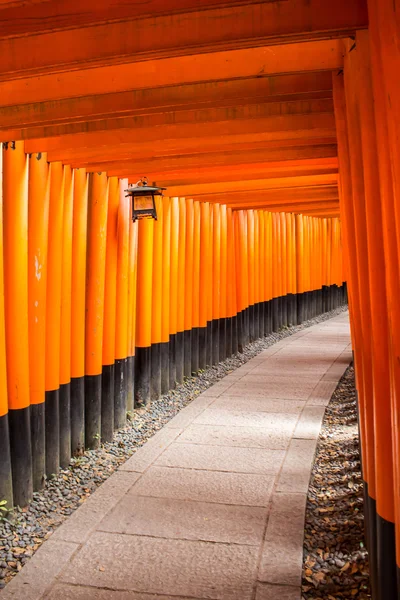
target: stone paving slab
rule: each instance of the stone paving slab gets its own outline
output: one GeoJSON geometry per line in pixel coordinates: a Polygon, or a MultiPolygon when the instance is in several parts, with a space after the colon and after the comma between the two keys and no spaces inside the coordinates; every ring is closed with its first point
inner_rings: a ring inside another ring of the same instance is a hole
{"type": "Polygon", "coordinates": [[[214,471],[159,467],[154,466],[149,469],[132,489],[131,494],[173,498],[182,500],[205,501],[218,503],[251,506],[268,506],[275,480],[275,474],[267,475],[240,473],[233,473],[214,471]]]}
{"type": "Polygon", "coordinates": [[[274,430],[260,427],[217,425],[192,424],[177,438],[176,443],[187,443],[250,448],[260,448],[274,450],[285,450],[290,442],[292,430],[286,431],[274,430]]]}
{"type": "Polygon", "coordinates": [[[259,546],[262,542],[267,508],[219,504],[166,498],[158,498],[127,495],[117,504],[112,511],[99,525],[99,530],[103,531],[175,539],[182,539],[259,546]]]}
{"type": "Polygon", "coordinates": [[[61,582],[107,588],[179,596],[222,600],[235,599],[251,600],[257,564],[259,550],[257,546],[230,544],[220,544],[192,541],[125,535],[101,532],[95,532],[90,539],[74,557],[61,576],[61,582]]]}
{"type": "Polygon", "coordinates": [[[215,400],[209,407],[211,409],[227,409],[243,411],[258,412],[281,413],[292,413],[299,414],[303,409],[306,402],[302,400],[286,399],[283,403],[281,399],[266,398],[261,396],[229,396],[224,394],[224,395],[215,400]]]}
{"type": "Polygon", "coordinates": [[[22,571],[0,594],[2,600],[233,600],[300,600],[300,589],[305,506],[311,470],[324,410],[340,378],[352,357],[347,314],[303,330],[265,350],[201,394],[143,446],[68,519],[39,550],[22,571]]]}
{"type": "Polygon", "coordinates": [[[217,452],[215,446],[211,446],[195,444],[172,444],[158,459],[155,464],[159,466],[212,471],[221,471],[231,473],[243,473],[276,474],[279,470],[285,456],[285,452],[281,450],[271,450],[267,452],[263,449],[254,448],[220,447],[217,452]]]}

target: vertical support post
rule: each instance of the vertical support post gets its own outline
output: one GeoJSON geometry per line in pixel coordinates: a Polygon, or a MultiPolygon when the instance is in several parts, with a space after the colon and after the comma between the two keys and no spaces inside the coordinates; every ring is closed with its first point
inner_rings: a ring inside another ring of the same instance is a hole
{"type": "Polygon", "coordinates": [[[4,274],[3,251],[4,247],[3,238],[3,146],[0,142],[0,455],[2,458],[0,462],[0,500],[5,500],[7,508],[12,508],[13,502],[12,476],[8,413],[8,401],[7,380],[6,357],[5,318],[4,303],[4,274]]]}
{"type": "Polygon", "coordinates": [[[200,324],[200,230],[200,201],[194,201],[193,206],[193,297],[192,322],[193,326],[192,331],[192,343],[191,352],[192,364],[191,368],[193,373],[197,373],[199,369],[199,350],[200,338],[199,336],[200,324]]]}
{"type": "Polygon", "coordinates": [[[89,177],[88,226],[87,257],[86,302],[86,336],[85,359],[86,368],[85,391],[85,444],[87,448],[95,448],[99,446],[101,434],[101,404],[103,337],[105,286],[105,275],[107,231],[108,197],[108,181],[105,173],[92,173],[89,177]]]}
{"type": "Polygon", "coordinates": [[[24,152],[23,142],[11,143],[3,153],[3,184],[4,266],[5,334],[6,343],[9,413],[8,418],[9,424],[14,503],[24,507],[31,499],[33,490],[32,483],[32,458],[30,424],[29,359],[28,332],[28,221],[27,158],[24,152]]]}
{"type": "Polygon", "coordinates": [[[137,305],[136,338],[135,381],[135,404],[142,406],[147,404],[150,400],[151,355],[152,294],[153,247],[154,227],[154,223],[153,219],[143,219],[138,222],[138,260],[137,283],[137,305]]]}
{"type": "Polygon", "coordinates": [[[157,399],[161,394],[161,352],[162,330],[162,305],[164,301],[162,293],[162,287],[163,283],[162,278],[163,222],[163,211],[162,198],[158,196],[156,200],[157,221],[154,222],[153,259],[152,303],[152,320],[151,343],[151,399],[157,399]]]}
{"type": "Polygon", "coordinates": [[[47,255],[50,183],[49,176],[49,168],[46,155],[36,154],[30,156],[29,163],[28,210],[28,302],[29,338],[30,413],[31,421],[32,460],[33,491],[40,490],[44,486],[45,466],[45,399],[46,303],[47,269],[47,255]]]}
{"type": "MultiPolygon", "coordinates": [[[[108,195],[106,253],[105,262],[104,312],[103,330],[101,398],[101,441],[107,442],[112,440],[115,426],[115,368],[116,346],[116,330],[119,326],[116,319],[117,311],[116,307],[117,291],[117,268],[118,246],[118,222],[120,199],[119,183],[117,177],[110,177],[108,183],[108,195]]],[[[128,203],[128,198],[123,200],[128,203]]]]}
{"type": "Polygon", "coordinates": [[[64,169],[62,163],[58,162],[50,164],[50,197],[48,243],[47,299],[46,310],[46,362],[45,377],[46,381],[45,408],[46,464],[46,473],[50,475],[58,472],[60,461],[60,427],[59,404],[60,366],[61,340],[60,338],[61,332],[62,257],[63,243],[64,182],[64,169]]]}
{"type": "Polygon", "coordinates": [[[179,200],[176,196],[171,199],[171,224],[170,239],[171,243],[170,256],[170,360],[169,367],[170,389],[176,388],[176,365],[177,325],[178,303],[178,258],[179,236],[179,200]]]}
{"type": "Polygon", "coordinates": [[[204,370],[208,362],[208,354],[207,350],[209,345],[207,337],[210,331],[208,306],[209,282],[210,275],[208,267],[210,248],[209,250],[210,234],[209,228],[210,222],[210,207],[208,202],[200,203],[200,250],[199,295],[199,368],[204,370]]]}
{"type": "Polygon", "coordinates": [[[162,244],[163,242],[162,255],[162,300],[161,343],[161,393],[166,394],[170,388],[170,305],[171,293],[170,289],[171,277],[171,200],[164,196],[162,209],[163,221],[162,244]]]}
{"type": "Polygon", "coordinates": [[[71,310],[71,449],[72,455],[79,455],[84,451],[85,437],[85,347],[86,279],[87,222],[88,204],[88,177],[85,169],[76,169],[74,175],[74,182],[72,248],[71,294],[74,301],[71,310]]]}
{"type": "Polygon", "coordinates": [[[126,424],[127,412],[128,377],[127,363],[129,331],[128,322],[128,300],[129,278],[129,238],[130,216],[130,199],[126,198],[121,185],[116,181],[115,186],[119,201],[117,221],[117,256],[116,289],[115,346],[114,401],[114,429],[123,428],[126,424]]]}
{"type": "Polygon", "coordinates": [[[62,256],[61,303],[60,340],[60,377],[59,400],[60,438],[60,466],[65,469],[69,464],[71,457],[71,432],[70,399],[71,361],[71,318],[72,300],[71,293],[72,247],[73,215],[73,172],[69,166],[64,166],[64,193],[62,245],[62,256]]]}
{"type": "Polygon", "coordinates": [[[193,307],[193,245],[194,223],[193,200],[187,198],[186,203],[186,237],[185,260],[185,285],[184,308],[184,377],[190,377],[192,373],[192,329],[193,307]]]}

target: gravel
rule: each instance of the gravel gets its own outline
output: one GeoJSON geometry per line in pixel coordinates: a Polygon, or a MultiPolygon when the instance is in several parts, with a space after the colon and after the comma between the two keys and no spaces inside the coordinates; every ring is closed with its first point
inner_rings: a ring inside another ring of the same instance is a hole
{"type": "Polygon", "coordinates": [[[320,434],[315,462],[312,473],[306,512],[302,596],[303,600],[333,600],[350,598],[360,600],[370,599],[368,555],[364,543],[363,487],[360,466],[359,442],[354,377],[354,368],[350,366],[339,383],[326,410],[323,426],[320,434]]]}
{"type": "Polygon", "coordinates": [[[81,505],[97,488],[104,481],[141,446],[183,408],[209,387],[265,349],[278,341],[314,324],[325,321],[344,311],[348,307],[341,307],[293,327],[286,327],[247,346],[242,354],[238,354],[187,379],[174,390],[154,401],[148,406],[128,414],[128,422],[126,427],[116,432],[112,442],[103,444],[99,449],[86,451],[84,455],[72,459],[70,466],[47,480],[44,489],[36,493],[28,507],[22,508],[15,508],[8,522],[0,519],[0,590],[18,573],[26,562],[59,525],[81,505]]]}

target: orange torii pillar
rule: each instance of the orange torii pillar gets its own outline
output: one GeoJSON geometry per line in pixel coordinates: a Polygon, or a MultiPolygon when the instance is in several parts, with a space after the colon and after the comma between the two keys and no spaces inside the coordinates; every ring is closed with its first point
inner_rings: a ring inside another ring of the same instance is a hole
{"type": "MultiPolygon", "coordinates": [[[[400,295],[400,208],[398,200],[399,173],[397,156],[399,151],[398,136],[392,137],[398,126],[391,117],[390,110],[395,115],[396,108],[392,104],[392,99],[398,104],[400,97],[397,78],[393,76],[394,66],[400,64],[400,51],[393,52],[398,36],[388,36],[388,29],[396,26],[392,11],[397,10],[394,5],[385,1],[381,3],[370,0],[368,4],[370,19],[375,21],[370,25],[371,60],[377,137],[377,143],[383,227],[385,233],[383,240],[385,246],[386,286],[388,305],[389,347],[389,360],[391,380],[391,400],[393,420],[392,435],[393,455],[397,458],[400,454],[400,436],[399,432],[400,412],[400,363],[398,359],[400,355],[400,312],[397,307],[400,295]],[[386,86],[392,87],[392,94],[387,94],[386,86]]],[[[394,498],[397,587],[400,591],[400,467],[399,460],[394,461],[394,498]]]]}
{"type": "Polygon", "coordinates": [[[185,277],[186,251],[186,202],[185,198],[179,198],[179,232],[178,245],[177,268],[177,326],[175,356],[176,383],[183,383],[184,379],[184,343],[185,313],[184,309],[186,284],[185,277]]]}
{"type": "Polygon", "coordinates": [[[155,201],[156,205],[157,219],[154,223],[153,252],[152,302],[152,317],[151,340],[151,399],[157,399],[161,394],[161,355],[162,333],[162,309],[163,297],[162,293],[163,285],[163,275],[162,271],[163,265],[162,258],[163,246],[163,208],[161,196],[156,196],[155,201]]]}
{"type": "Polygon", "coordinates": [[[150,400],[151,358],[151,337],[152,315],[152,287],[153,265],[153,247],[154,225],[153,219],[143,219],[138,222],[137,286],[136,342],[135,363],[135,404],[139,406],[146,405],[150,400]]]}
{"type": "Polygon", "coordinates": [[[45,480],[45,351],[47,260],[49,205],[50,184],[49,169],[46,155],[38,154],[32,154],[29,160],[28,215],[28,290],[29,348],[31,421],[33,489],[38,490],[43,487],[45,480]]]}
{"type": "MultiPolygon", "coordinates": [[[[30,415],[28,325],[28,201],[27,178],[27,157],[24,152],[23,142],[4,144],[3,159],[3,202],[4,236],[4,277],[5,331],[8,397],[8,421],[9,425],[14,503],[24,507],[32,498],[32,461],[30,415]]],[[[3,406],[2,413],[6,410],[3,406]]]]}
{"type": "Polygon", "coordinates": [[[103,442],[111,441],[113,436],[114,428],[115,378],[116,334],[117,266],[118,252],[118,218],[120,199],[118,178],[109,178],[108,193],[107,236],[106,242],[105,277],[103,328],[102,369],[101,410],[101,438],[103,442]]]}
{"type": "Polygon", "coordinates": [[[396,405],[393,406],[393,379],[388,366],[390,362],[390,329],[388,317],[388,303],[385,253],[390,252],[383,239],[387,236],[386,230],[383,226],[381,195],[381,181],[376,166],[379,162],[372,77],[371,72],[369,33],[357,32],[356,41],[356,53],[346,56],[345,86],[346,98],[350,107],[350,94],[355,94],[357,98],[357,111],[360,121],[360,127],[358,132],[349,127],[349,140],[358,133],[359,151],[362,162],[364,182],[364,209],[366,213],[366,233],[368,244],[369,289],[371,318],[370,326],[373,375],[373,409],[375,456],[375,497],[370,494],[368,505],[370,510],[368,527],[371,531],[376,522],[376,553],[371,550],[372,558],[376,557],[376,564],[372,564],[376,577],[375,585],[377,598],[397,598],[395,535],[395,493],[394,484],[398,476],[394,472],[398,459],[396,452],[396,438],[397,432],[396,421],[392,419],[396,412],[396,405]]]}
{"type": "Polygon", "coordinates": [[[9,431],[8,410],[7,382],[6,359],[5,327],[4,306],[4,282],[3,259],[3,153],[2,144],[0,143],[0,212],[1,217],[0,234],[0,454],[1,458],[0,463],[0,500],[6,500],[8,508],[13,506],[13,496],[10,445],[9,431]]]}
{"type": "Polygon", "coordinates": [[[226,310],[227,302],[226,298],[227,276],[227,207],[223,203],[220,207],[220,299],[219,310],[220,314],[219,323],[219,360],[223,361],[229,356],[227,346],[227,329],[226,310]]]}
{"type": "Polygon", "coordinates": [[[220,279],[221,263],[220,258],[221,252],[220,235],[221,223],[220,218],[221,208],[219,203],[215,203],[212,208],[213,219],[212,228],[213,260],[212,265],[212,278],[213,282],[212,289],[212,319],[211,326],[212,346],[211,365],[218,364],[219,360],[219,345],[220,339],[219,328],[220,306],[220,279]]]}
{"type": "Polygon", "coordinates": [[[45,380],[46,391],[45,398],[46,474],[58,473],[60,461],[60,432],[59,409],[60,363],[61,342],[60,338],[61,328],[62,274],[63,226],[64,198],[64,167],[59,161],[50,164],[50,196],[48,242],[47,291],[46,314],[46,357],[45,380]]]}
{"type": "Polygon", "coordinates": [[[86,284],[86,304],[85,361],[86,374],[85,381],[85,447],[94,448],[99,447],[101,434],[101,407],[102,375],[103,341],[106,254],[107,238],[108,188],[108,181],[105,173],[94,173],[89,175],[88,227],[86,284]]]}
{"type": "Polygon", "coordinates": [[[166,394],[170,388],[170,354],[171,350],[170,337],[170,307],[171,257],[171,200],[167,197],[163,197],[162,202],[163,229],[162,234],[162,306],[161,329],[161,393],[166,394]]]}
{"type": "Polygon", "coordinates": [[[227,221],[226,244],[227,248],[226,257],[226,276],[227,280],[226,301],[226,312],[227,316],[226,321],[226,340],[227,356],[231,356],[237,353],[237,324],[235,312],[236,301],[235,286],[235,278],[234,263],[235,253],[234,238],[233,221],[232,208],[227,208],[227,221]]]}
{"type": "Polygon", "coordinates": [[[73,300],[73,308],[71,312],[71,447],[72,456],[83,452],[85,443],[85,320],[86,303],[85,299],[86,277],[87,220],[88,204],[88,176],[85,169],[76,169],[74,175],[72,251],[71,293],[73,300]]]}
{"type": "Polygon", "coordinates": [[[191,353],[192,373],[197,373],[199,369],[199,351],[200,311],[200,205],[199,201],[194,201],[193,206],[193,281],[192,285],[193,289],[192,296],[192,331],[191,336],[192,340],[191,353]]]}
{"type": "Polygon", "coordinates": [[[184,377],[190,377],[192,373],[192,334],[193,312],[193,246],[194,224],[193,199],[186,199],[186,237],[185,260],[185,284],[184,307],[184,377]]]}
{"type": "Polygon", "coordinates": [[[179,198],[173,196],[170,200],[170,284],[169,288],[170,294],[169,317],[170,323],[170,339],[169,343],[170,347],[169,358],[169,389],[174,389],[176,385],[176,349],[177,325],[178,303],[178,259],[179,237],[179,198]]]}
{"type": "MultiPolygon", "coordinates": [[[[116,281],[115,354],[114,407],[114,429],[125,427],[127,415],[128,375],[127,365],[129,330],[128,294],[129,290],[129,248],[130,226],[130,201],[125,195],[123,183],[116,181],[115,185],[119,200],[117,223],[117,260],[116,281]]],[[[109,179],[110,186],[114,178],[109,179]]]]}
{"type": "Polygon", "coordinates": [[[209,288],[210,272],[209,267],[210,245],[210,206],[208,202],[200,202],[200,247],[199,251],[200,255],[199,262],[199,351],[199,369],[205,369],[207,364],[208,350],[208,340],[209,330],[208,323],[209,303],[208,299],[209,295],[209,288]]]}
{"type": "Polygon", "coordinates": [[[70,400],[71,360],[71,319],[72,299],[71,295],[72,251],[73,209],[73,181],[74,175],[70,166],[64,166],[64,195],[62,245],[61,311],[60,324],[60,354],[59,358],[60,364],[59,408],[60,430],[60,466],[65,469],[69,464],[71,457],[71,433],[70,400]]]}
{"type": "MultiPolygon", "coordinates": [[[[129,273],[128,296],[128,327],[129,331],[128,340],[127,380],[127,415],[134,410],[134,386],[135,352],[136,326],[136,312],[137,290],[137,254],[138,232],[137,222],[132,222],[132,205],[130,201],[129,206],[129,273]]],[[[120,193],[126,190],[128,185],[128,179],[120,180],[120,193]]]]}

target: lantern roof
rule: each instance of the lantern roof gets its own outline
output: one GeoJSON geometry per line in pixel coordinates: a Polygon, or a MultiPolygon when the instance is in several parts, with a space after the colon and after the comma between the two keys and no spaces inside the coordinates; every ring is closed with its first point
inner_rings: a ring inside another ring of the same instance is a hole
{"type": "Polygon", "coordinates": [[[134,184],[129,184],[128,189],[124,190],[130,195],[139,195],[144,193],[152,193],[156,195],[162,195],[162,191],[166,190],[168,188],[157,186],[154,182],[152,186],[148,186],[147,177],[143,177],[134,184]]]}

